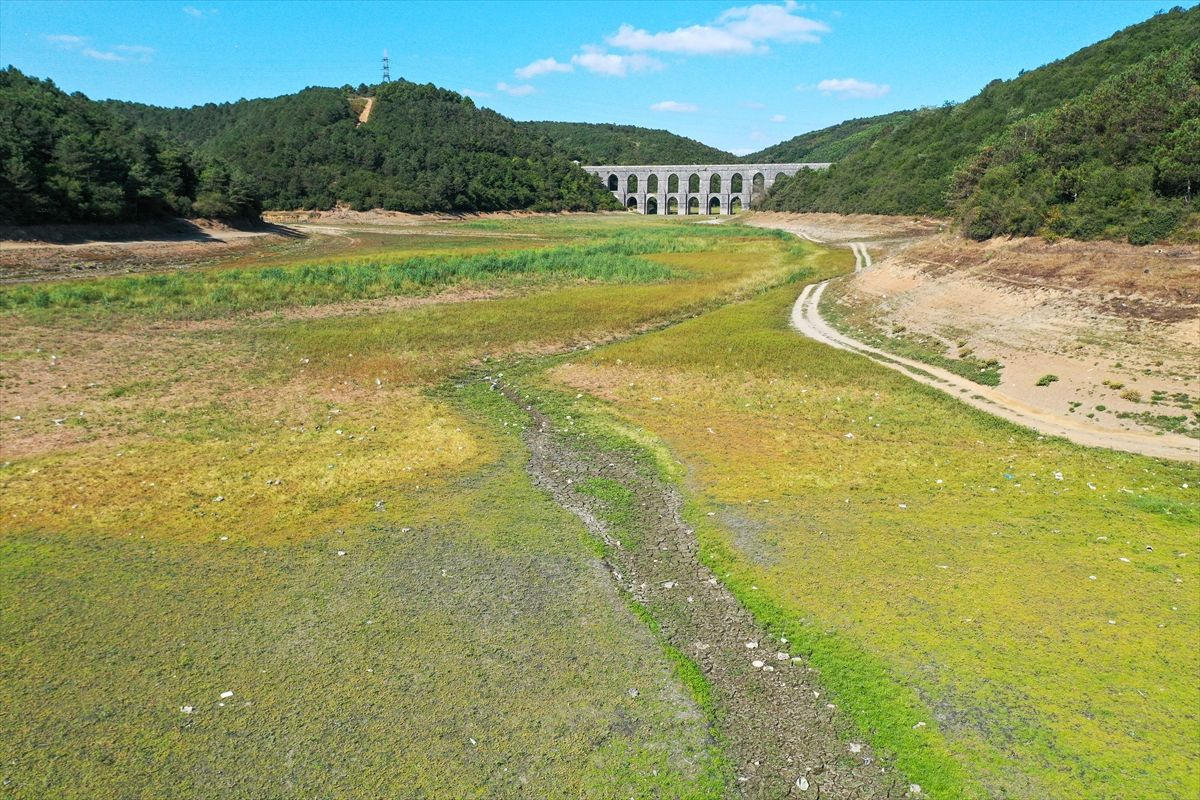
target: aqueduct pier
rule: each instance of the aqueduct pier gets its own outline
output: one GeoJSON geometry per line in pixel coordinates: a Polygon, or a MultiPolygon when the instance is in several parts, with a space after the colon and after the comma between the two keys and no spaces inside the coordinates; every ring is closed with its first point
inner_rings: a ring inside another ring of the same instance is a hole
{"type": "Polygon", "coordinates": [[[827,169],[830,163],[691,165],[606,165],[581,167],[596,176],[625,208],[645,214],[732,214],[749,207],[754,197],[764,195],[780,177],[791,177],[804,170],[827,169]]]}

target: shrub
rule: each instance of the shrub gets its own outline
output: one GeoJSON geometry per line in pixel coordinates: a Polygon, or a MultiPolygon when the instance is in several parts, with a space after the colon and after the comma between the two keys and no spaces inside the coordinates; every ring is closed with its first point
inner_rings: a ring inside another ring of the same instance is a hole
{"type": "Polygon", "coordinates": [[[1059,380],[1058,376],[1051,374],[1047,374],[1040,377],[1036,383],[1036,386],[1042,387],[1050,385],[1050,384],[1059,380]]]}

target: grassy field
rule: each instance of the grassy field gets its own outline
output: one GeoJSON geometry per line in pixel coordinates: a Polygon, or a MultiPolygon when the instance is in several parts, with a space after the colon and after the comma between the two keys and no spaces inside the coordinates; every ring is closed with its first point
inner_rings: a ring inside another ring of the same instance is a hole
{"type": "Polygon", "coordinates": [[[1196,764],[1200,615],[1196,560],[1200,527],[1194,467],[1075,446],[1005,424],[862,359],[803,340],[785,326],[797,290],[786,287],[671,328],[572,359],[551,372],[554,384],[585,395],[572,417],[611,417],[655,434],[684,467],[693,520],[708,560],[751,608],[809,649],[827,684],[877,744],[896,753],[900,767],[930,794],[941,797],[1178,798],[1194,793],[1200,779],[1196,764]]]}
{"type": "MultiPolygon", "coordinates": [[[[737,784],[711,731],[712,701],[690,667],[615,590],[581,524],[529,483],[519,431],[526,417],[477,378],[506,369],[565,424],[640,443],[685,490],[705,558],[747,605],[805,653],[862,733],[930,797],[1176,798],[1196,788],[1200,611],[1196,469],[1042,439],[962,406],[867,361],[804,341],[785,326],[801,283],[851,269],[851,256],[752,229],[616,216],[463,222],[457,244],[437,251],[447,233],[373,234],[334,256],[262,254],[210,268],[0,289],[0,779],[11,797],[629,797],[722,797],[737,784]]],[[[587,488],[621,497],[620,485],[587,488]]]]}
{"type": "MultiPolygon", "coordinates": [[[[207,303],[140,302],[164,285],[153,276],[108,278],[53,287],[56,292],[96,291],[105,301],[59,308],[9,302],[4,319],[0,569],[0,760],[6,792],[16,797],[509,796],[721,796],[729,779],[700,698],[693,696],[677,659],[616,593],[580,523],[531,486],[523,470],[519,412],[469,378],[492,359],[552,352],[659,326],[782,281],[804,253],[776,237],[684,225],[631,227],[602,219],[591,225],[548,220],[507,223],[508,229],[574,242],[558,246],[561,269],[516,288],[503,270],[465,274],[477,255],[439,262],[455,276],[433,302],[384,313],[360,313],[354,287],[322,296],[344,305],[297,318],[285,312],[297,299],[264,268],[188,270],[167,276],[191,298],[235,276],[284,314],[266,318],[207,303]],[[633,272],[613,277],[600,247],[633,272]],[[497,282],[514,291],[495,299],[476,299],[497,282]]],[[[2,289],[10,301],[30,288],[2,289]]]]}

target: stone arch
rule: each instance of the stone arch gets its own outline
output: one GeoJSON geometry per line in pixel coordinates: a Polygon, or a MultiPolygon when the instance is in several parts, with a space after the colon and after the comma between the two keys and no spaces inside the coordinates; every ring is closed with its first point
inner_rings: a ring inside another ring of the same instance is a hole
{"type": "Polygon", "coordinates": [[[742,209],[742,203],[740,197],[733,197],[731,200],[729,214],[735,214],[739,213],[742,209]]]}
{"type": "Polygon", "coordinates": [[[607,181],[607,186],[609,191],[614,191],[614,192],[619,190],[619,180],[617,174],[610,174],[607,181]]]}
{"type": "Polygon", "coordinates": [[[761,171],[754,174],[752,181],[753,192],[762,192],[765,187],[765,176],[761,171]]]}
{"type": "Polygon", "coordinates": [[[709,193],[717,193],[721,192],[722,183],[721,174],[715,173],[711,175],[709,183],[709,193]]]}
{"type": "Polygon", "coordinates": [[[669,174],[667,181],[667,192],[672,194],[679,193],[679,176],[676,174],[669,174]]]}
{"type": "Polygon", "coordinates": [[[775,180],[777,183],[780,179],[784,179],[789,177],[787,173],[779,172],[775,177],[775,180]]]}
{"type": "Polygon", "coordinates": [[[630,193],[634,193],[638,191],[638,176],[631,174],[627,177],[626,186],[627,186],[626,191],[630,193]]]}
{"type": "Polygon", "coordinates": [[[730,179],[730,193],[739,193],[743,192],[743,177],[741,173],[734,173],[730,179]]]}
{"type": "Polygon", "coordinates": [[[688,193],[700,193],[700,178],[697,173],[693,173],[688,180],[688,193]]]}
{"type": "Polygon", "coordinates": [[[709,200],[708,207],[708,214],[713,215],[721,215],[721,208],[720,199],[717,197],[713,197],[709,200]]]}
{"type": "Polygon", "coordinates": [[[655,173],[648,176],[646,183],[646,191],[649,193],[658,193],[659,189],[659,178],[655,173]]]}
{"type": "Polygon", "coordinates": [[[687,214],[691,215],[700,214],[700,207],[698,197],[693,196],[688,200],[687,207],[687,214]]]}
{"type": "Polygon", "coordinates": [[[653,197],[647,198],[645,214],[650,215],[654,215],[658,214],[658,205],[657,198],[653,197]]]}
{"type": "Polygon", "coordinates": [[[632,211],[636,211],[638,207],[638,202],[636,197],[629,197],[626,204],[627,209],[632,211]]]}
{"type": "Polygon", "coordinates": [[[679,215],[679,200],[673,196],[667,199],[666,214],[671,215],[679,215]]]}

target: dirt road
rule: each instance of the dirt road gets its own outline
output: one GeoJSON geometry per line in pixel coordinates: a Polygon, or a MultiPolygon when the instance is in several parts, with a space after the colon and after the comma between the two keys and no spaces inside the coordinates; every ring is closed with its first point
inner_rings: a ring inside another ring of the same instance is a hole
{"type": "MultiPolygon", "coordinates": [[[[860,354],[922,383],[939,389],[968,404],[1046,435],[1061,436],[1079,444],[1109,448],[1152,456],[1191,461],[1200,460],[1200,442],[1184,436],[1115,429],[1088,424],[1023,403],[995,389],[981,385],[943,369],[886,352],[851,338],[837,331],[819,315],[819,302],[829,282],[805,286],[793,308],[791,323],[800,333],[832,347],[860,354]]],[[[855,243],[856,271],[860,269],[865,246],[855,243]]],[[[870,257],[868,253],[864,258],[869,266],[870,257]]]]}

